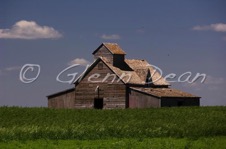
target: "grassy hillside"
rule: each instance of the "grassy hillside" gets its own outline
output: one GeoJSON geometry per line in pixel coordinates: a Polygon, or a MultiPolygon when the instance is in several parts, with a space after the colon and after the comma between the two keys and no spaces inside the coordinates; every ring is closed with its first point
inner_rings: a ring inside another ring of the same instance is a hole
{"type": "Polygon", "coordinates": [[[162,138],[168,137],[177,138],[185,138],[196,139],[206,137],[226,136],[226,107],[196,107],[174,108],[146,109],[107,110],[70,110],[60,109],[60,110],[44,108],[29,108],[7,107],[0,107],[0,141],[20,140],[24,141],[29,140],[43,139],[58,140],[67,140],[71,139],[82,140],[95,140],[116,138],[127,139],[162,138]]]}

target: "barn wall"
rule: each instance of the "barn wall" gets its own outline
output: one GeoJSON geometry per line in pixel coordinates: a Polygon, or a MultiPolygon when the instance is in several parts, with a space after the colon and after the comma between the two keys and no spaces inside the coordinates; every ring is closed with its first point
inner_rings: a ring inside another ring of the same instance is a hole
{"type": "Polygon", "coordinates": [[[104,104],[103,102],[104,108],[103,106],[104,109],[121,108],[125,108],[126,92],[126,88],[124,84],[120,81],[118,81],[118,77],[115,76],[116,80],[112,82],[112,81],[114,77],[110,76],[107,80],[103,82],[104,78],[106,77],[108,73],[113,75],[113,73],[101,60],[84,78],[75,88],[75,96],[76,94],[74,107],[77,108],[94,108],[94,99],[97,98],[103,98],[104,104]],[[99,78],[94,78],[90,79],[92,82],[89,81],[89,78],[95,74],[100,74],[99,78]],[[103,68],[99,71],[98,66],[99,64],[103,65],[103,68]],[[98,93],[97,86],[99,86],[99,95],[98,97],[98,93]]]}
{"type": "Polygon", "coordinates": [[[154,97],[149,95],[145,94],[132,90],[130,90],[129,97],[129,108],[145,108],[156,107],[160,107],[160,99],[154,97]]]}
{"type": "Polygon", "coordinates": [[[49,97],[48,100],[48,107],[51,108],[73,108],[74,106],[75,92],[73,89],[72,91],[64,93],[63,94],[52,97],[49,97]]]}
{"type": "Polygon", "coordinates": [[[164,98],[162,99],[161,100],[161,107],[165,107],[180,106],[198,106],[200,105],[200,101],[199,98],[164,98]]]}
{"type": "Polygon", "coordinates": [[[124,109],[125,107],[125,98],[123,97],[106,97],[108,98],[104,98],[104,109],[124,109]]]}

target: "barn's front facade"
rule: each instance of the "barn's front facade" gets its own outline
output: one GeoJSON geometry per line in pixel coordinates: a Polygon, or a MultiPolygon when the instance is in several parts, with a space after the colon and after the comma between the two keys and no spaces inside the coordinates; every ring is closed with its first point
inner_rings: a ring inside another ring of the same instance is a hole
{"type": "Polygon", "coordinates": [[[85,108],[108,109],[140,108],[181,106],[199,106],[200,102],[200,97],[178,90],[170,88],[170,84],[145,60],[125,59],[125,52],[120,48],[118,44],[112,43],[102,43],[93,53],[94,57],[94,61],[88,68],[75,82],[73,88],[47,96],[48,100],[48,107],[53,108],[85,108]]]}

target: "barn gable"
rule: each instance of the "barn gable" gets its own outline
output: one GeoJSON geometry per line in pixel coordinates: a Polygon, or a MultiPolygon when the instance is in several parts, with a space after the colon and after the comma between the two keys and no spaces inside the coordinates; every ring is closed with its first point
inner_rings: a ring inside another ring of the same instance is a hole
{"type": "Polygon", "coordinates": [[[107,62],[111,64],[116,67],[120,68],[121,69],[127,69],[129,68],[125,62],[125,57],[126,53],[122,50],[118,44],[114,43],[103,43],[93,52],[94,58],[95,59],[97,59],[99,57],[105,57],[107,62]]]}
{"type": "MultiPolygon", "coordinates": [[[[126,54],[117,43],[102,43],[92,54],[94,55],[99,52],[105,52],[104,51],[104,49],[101,50],[103,51],[100,51],[103,47],[113,55],[118,55],[116,54],[121,55],[126,55],[126,54]]],[[[102,55],[103,53],[100,54],[102,55]]]]}
{"type": "Polygon", "coordinates": [[[122,108],[126,108],[126,87],[123,81],[110,69],[101,58],[98,58],[87,70],[76,82],[75,89],[75,102],[74,107],[77,108],[99,108],[103,109],[122,108]]]}

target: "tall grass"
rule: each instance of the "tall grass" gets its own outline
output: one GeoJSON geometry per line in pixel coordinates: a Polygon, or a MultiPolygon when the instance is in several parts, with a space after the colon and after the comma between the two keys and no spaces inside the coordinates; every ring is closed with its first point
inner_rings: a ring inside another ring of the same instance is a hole
{"type": "Polygon", "coordinates": [[[173,108],[147,109],[137,109],[115,110],[83,110],[61,109],[35,108],[2,107],[0,109],[0,141],[15,140],[53,139],[77,139],[81,140],[88,139],[98,139],[121,138],[141,138],[168,137],[172,137],[181,138],[186,137],[193,138],[219,136],[226,136],[226,107],[195,107],[173,108]]]}

